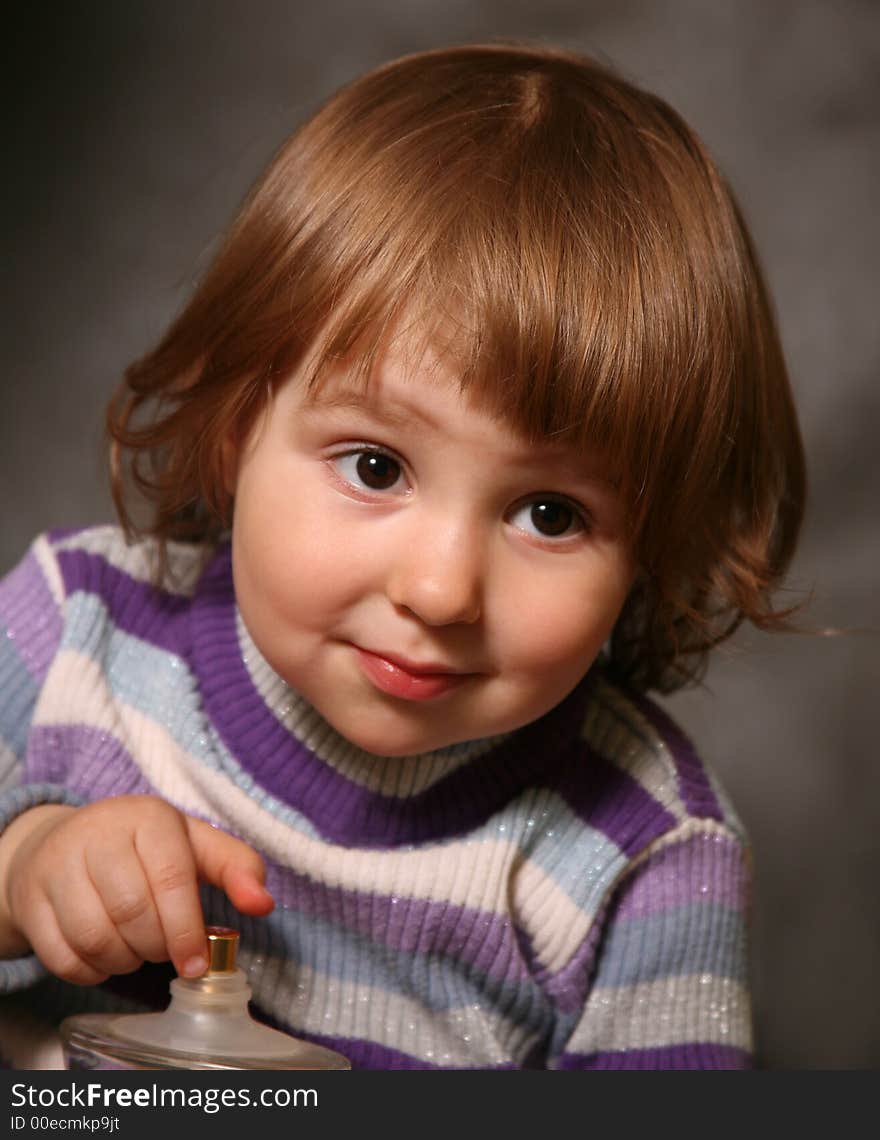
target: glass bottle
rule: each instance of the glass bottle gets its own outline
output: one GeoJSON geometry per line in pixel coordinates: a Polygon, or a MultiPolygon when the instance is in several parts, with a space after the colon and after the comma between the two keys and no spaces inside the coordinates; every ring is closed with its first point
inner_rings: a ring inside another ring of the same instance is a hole
{"type": "Polygon", "coordinates": [[[247,1008],[251,992],[245,973],[236,963],[239,933],[226,927],[208,926],[209,966],[205,974],[195,979],[176,977],[170,984],[171,1002],[164,1012],[131,1014],[78,1014],[62,1021],[60,1031],[67,1069],[228,1069],[349,1070],[350,1062],[340,1054],[257,1023],[247,1008]]]}

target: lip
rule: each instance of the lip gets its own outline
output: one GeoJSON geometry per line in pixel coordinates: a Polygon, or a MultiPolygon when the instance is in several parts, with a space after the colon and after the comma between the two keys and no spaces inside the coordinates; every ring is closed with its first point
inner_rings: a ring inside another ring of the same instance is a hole
{"type": "Polygon", "coordinates": [[[413,701],[431,700],[453,691],[475,674],[450,669],[446,666],[438,663],[415,663],[354,646],[361,669],[370,681],[382,692],[403,699],[413,701]]]}

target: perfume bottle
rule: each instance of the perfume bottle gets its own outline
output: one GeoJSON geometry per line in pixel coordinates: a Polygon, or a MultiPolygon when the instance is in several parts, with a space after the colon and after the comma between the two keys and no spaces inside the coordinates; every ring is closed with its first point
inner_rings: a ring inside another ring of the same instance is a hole
{"type": "Polygon", "coordinates": [[[208,926],[207,932],[209,947],[209,969],[197,979],[176,977],[170,984],[171,1002],[164,1012],[133,1014],[83,1014],[67,1017],[60,1025],[66,1069],[277,1069],[302,1070],[351,1069],[349,1061],[339,1053],[295,1038],[256,1022],[247,1008],[251,990],[244,972],[236,963],[239,933],[226,927],[208,926]]]}

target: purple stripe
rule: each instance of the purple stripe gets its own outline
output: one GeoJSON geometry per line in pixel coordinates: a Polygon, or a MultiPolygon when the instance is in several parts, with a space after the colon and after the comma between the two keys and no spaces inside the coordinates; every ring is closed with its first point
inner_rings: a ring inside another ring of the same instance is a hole
{"type": "Polygon", "coordinates": [[[675,1046],[582,1054],[564,1054],[557,1068],[564,1070],[746,1070],[753,1068],[751,1055],[743,1049],[719,1044],[701,1043],[691,1043],[675,1046]]]}
{"type": "Polygon", "coordinates": [[[99,555],[80,550],[59,551],[58,560],[68,594],[78,590],[97,595],[104,603],[117,628],[141,639],[156,647],[184,656],[190,647],[188,612],[190,601],[188,597],[166,593],[150,583],[138,581],[109,563],[99,555]]]}
{"type": "Polygon", "coordinates": [[[572,762],[559,781],[559,790],[573,809],[586,823],[607,835],[623,851],[632,857],[676,824],[676,818],[630,775],[590,749],[586,758],[581,750],[587,746],[574,743],[572,762]],[[589,778],[585,778],[584,767],[589,770],[589,778]]]}
{"type": "Polygon", "coordinates": [[[39,683],[43,681],[59,644],[62,632],[62,623],[58,605],[54,599],[35,555],[32,551],[0,582],[0,628],[5,628],[7,635],[15,644],[20,657],[32,678],[39,683]]]}
{"type": "Polygon", "coordinates": [[[401,1051],[367,1040],[309,1034],[295,1029],[287,1031],[304,1040],[323,1046],[341,1054],[349,1060],[353,1070],[406,1070],[437,1069],[441,1066],[434,1065],[401,1051]]]}
{"type": "Polygon", "coordinates": [[[290,912],[290,921],[295,924],[298,914],[322,918],[342,928],[355,931],[397,951],[446,957],[467,965],[488,977],[512,984],[533,982],[509,919],[449,903],[410,898],[393,899],[385,895],[330,888],[308,877],[271,864],[267,868],[267,885],[279,909],[290,912]]]}
{"type": "Polygon", "coordinates": [[[29,736],[25,781],[31,782],[63,783],[69,790],[91,801],[116,795],[154,792],[127,750],[117,739],[105,731],[83,725],[41,725],[33,728],[29,736]]]}
{"type": "Polygon", "coordinates": [[[732,838],[706,834],[693,836],[656,854],[643,866],[622,897],[616,919],[636,919],[696,903],[717,902],[734,909],[744,909],[748,885],[748,874],[741,846],[732,838]]]}
{"type": "Polygon", "coordinates": [[[692,743],[681,729],[660,706],[641,693],[627,688],[626,695],[657,731],[668,748],[673,760],[678,779],[679,793],[689,814],[701,818],[709,818],[724,821],[725,815],[692,743]]]}

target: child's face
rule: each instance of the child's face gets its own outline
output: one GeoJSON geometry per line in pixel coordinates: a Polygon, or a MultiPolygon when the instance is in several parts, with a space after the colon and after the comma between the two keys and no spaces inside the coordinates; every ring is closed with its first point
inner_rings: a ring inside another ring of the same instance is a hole
{"type": "Polygon", "coordinates": [[[272,667],[350,741],[375,754],[406,755],[507,731],[534,720],[558,703],[582,678],[612,630],[633,581],[634,564],[624,538],[622,509],[617,494],[588,457],[567,447],[531,447],[512,430],[463,398],[453,372],[427,356],[415,367],[393,351],[382,357],[366,392],[339,368],[312,397],[295,376],[282,386],[241,450],[227,448],[227,481],[234,492],[233,563],[238,606],[252,638],[272,667]]]}

